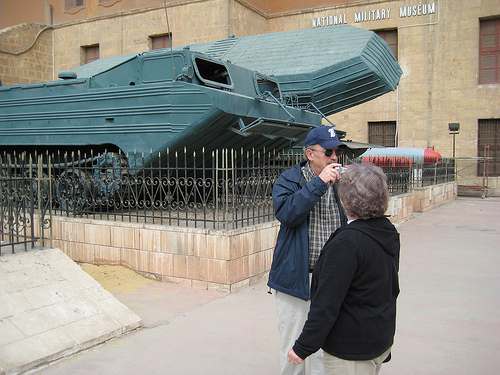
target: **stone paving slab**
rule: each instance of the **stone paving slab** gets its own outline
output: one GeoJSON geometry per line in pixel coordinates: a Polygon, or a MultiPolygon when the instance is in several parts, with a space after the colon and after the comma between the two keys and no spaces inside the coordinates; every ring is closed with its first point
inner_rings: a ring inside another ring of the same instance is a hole
{"type": "Polygon", "coordinates": [[[14,254],[4,253],[0,258],[0,374],[18,374],[59,359],[96,345],[135,329],[141,325],[141,318],[131,311],[59,249],[35,249],[28,251],[20,251],[14,254]]]}

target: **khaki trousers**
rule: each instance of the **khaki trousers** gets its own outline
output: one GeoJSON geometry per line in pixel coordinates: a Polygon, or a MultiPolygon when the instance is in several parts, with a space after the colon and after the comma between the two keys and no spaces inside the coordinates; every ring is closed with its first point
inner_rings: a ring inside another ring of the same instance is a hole
{"type": "Polygon", "coordinates": [[[377,375],[379,372],[383,362],[388,356],[392,348],[389,348],[385,353],[375,359],[363,361],[351,361],[338,358],[325,352],[324,355],[324,365],[325,375],[377,375]]]}
{"type": "Polygon", "coordinates": [[[299,365],[294,365],[287,361],[287,356],[288,352],[293,346],[301,333],[309,311],[310,301],[304,301],[300,299],[275,290],[276,300],[276,304],[278,327],[281,337],[281,346],[280,357],[281,375],[305,375],[307,365],[309,375],[323,375],[323,352],[321,349],[306,359],[306,363],[299,365]]]}

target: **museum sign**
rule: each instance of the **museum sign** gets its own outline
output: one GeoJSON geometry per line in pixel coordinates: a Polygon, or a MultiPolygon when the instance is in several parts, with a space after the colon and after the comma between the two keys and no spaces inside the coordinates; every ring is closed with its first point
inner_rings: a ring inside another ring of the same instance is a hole
{"type": "MultiPolygon", "coordinates": [[[[436,14],[436,3],[429,3],[427,4],[422,4],[410,6],[401,6],[397,12],[396,10],[396,17],[403,18],[424,16],[430,14],[436,14]]],[[[354,12],[354,23],[359,23],[371,21],[385,20],[395,16],[392,8],[383,8],[379,9],[375,9],[364,11],[354,12]]],[[[348,24],[349,22],[346,13],[326,16],[316,17],[312,19],[312,27],[323,27],[344,24],[348,24]]]]}

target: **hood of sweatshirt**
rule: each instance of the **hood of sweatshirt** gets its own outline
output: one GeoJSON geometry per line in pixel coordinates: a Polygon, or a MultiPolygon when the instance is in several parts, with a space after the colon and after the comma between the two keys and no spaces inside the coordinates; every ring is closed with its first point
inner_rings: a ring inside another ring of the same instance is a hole
{"type": "Polygon", "coordinates": [[[363,233],[370,237],[382,247],[385,251],[391,255],[398,255],[400,248],[400,236],[393,224],[385,217],[379,217],[366,220],[358,219],[343,227],[340,229],[347,230],[355,230],[363,233]]]}

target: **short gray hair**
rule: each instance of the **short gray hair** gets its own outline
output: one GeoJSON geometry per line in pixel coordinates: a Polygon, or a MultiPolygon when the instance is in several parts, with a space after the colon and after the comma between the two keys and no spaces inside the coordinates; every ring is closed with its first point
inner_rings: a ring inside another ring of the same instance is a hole
{"type": "Polygon", "coordinates": [[[357,216],[361,219],[368,219],[383,216],[387,210],[388,206],[389,194],[387,183],[387,177],[380,167],[367,163],[351,164],[342,175],[339,186],[339,194],[345,213],[351,217],[357,216]]]}

